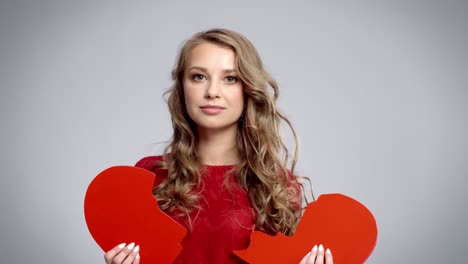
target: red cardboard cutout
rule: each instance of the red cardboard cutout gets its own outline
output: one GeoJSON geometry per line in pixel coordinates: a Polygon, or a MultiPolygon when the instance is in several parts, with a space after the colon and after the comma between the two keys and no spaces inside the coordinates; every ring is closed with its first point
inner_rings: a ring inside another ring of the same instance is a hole
{"type": "Polygon", "coordinates": [[[152,195],[152,191],[155,175],[147,170],[128,166],[117,166],[106,169],[102,172],[92,181],[87,190],[84,203],[84,212],[89,231],[102,249],[106,252],[121,243],[128,243],[133,242],[141,247],[140,253],[141,259],[139,264],[172,263],[182,250],[180,242],[186,234],[186,229],[165,214],[158,208],[156,200],[152,195]]]}
{"type": "Polygon", "coordinates": [[[369,210],[364,206],[355,200],[346,196],[339,194],[326,194],[319,197],[316,202],[309,204],[293,236],[286,236],[279,233],[275,236],[271,236],[259,231],[253,231],[250,244],[246,250],[238,250],[234,253],[246,261],[253,264],[288,263],[299,263],[302,258],[309,252],[314,245],[322,244],[325,248],[329,248],[332,252],[335,264],[362,264],[371,254],[376,244],[377,234],[377,227],[375,219],[369,210]]]}

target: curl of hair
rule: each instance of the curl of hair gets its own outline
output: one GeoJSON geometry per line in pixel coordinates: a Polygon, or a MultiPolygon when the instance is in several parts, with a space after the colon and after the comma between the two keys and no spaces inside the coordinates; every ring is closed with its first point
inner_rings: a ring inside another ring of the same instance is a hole
{"type": "Polygon", "coordinates": [[[165,94],[169,95],[167,100],[173,128],[173,136],[164,151],[164,161],[157,165],[168,169],[168,177],[152,191],[161,209],[176,212],[182,217],[186,216],[190,227],[192,223],[190,215],[193,211],[199,209],[198,202],[201,195],[195,191],[203,184],[201,177],[199,156],[197,152],[198,146],[195,124],[188,115],[184,102],[183,86],[183,77],[191,51],[196,45],[207,42],[230,48],[236,53],[236,69],[243,84],[245,105],[243,113],[238,123],[238,145],[240,156],[240,161],[233,170],[238,175],[239,183],[248,193],[251,204],[255,210],[256,222],[256,229],[272,234],[279,232],[289,235],[293,233],[300,216],[301,185],[297,180],[294,171],[297,159],[297,136],[289,120],[277,110],[276,104],[279,94],[278,84],[266,71],[256,49],[251,42],[237,32],[225,29],[212,29],[195,35],[184,43],[180,50],[172,76],[173,84],[165,94]],[[295,147],[291,164],[288,168],[290,153],[280,137],[280,124],[283,120],[291,129],[294,139],[295,147]],[[294,201],[300,204],[296,206],[292,205],[294,201]],[[274,94],[269,93],[270,87],[274,94]]]}

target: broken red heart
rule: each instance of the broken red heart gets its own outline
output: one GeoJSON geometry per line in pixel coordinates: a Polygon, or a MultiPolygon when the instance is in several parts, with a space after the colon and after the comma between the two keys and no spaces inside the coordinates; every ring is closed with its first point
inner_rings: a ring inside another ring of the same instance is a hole
{"type": "Polygon", "coordinates": [[[377,224],[372,214],[366,207],[355,200],[346,196],[339,194],[326,194],[319,197],[316,202],[309,204],[293,236],[286,236],[279,233],[275,236],[271,236],[259,231],[253,231],[249,247],[245,250],[240,250],[234,251],[237,255],[246,261],[253,264],[280,263],[298,263],[311,249],[315,245],[323,244],[324,248],[331,248],[335,264],[362,264],[370,255],[375,247],[377,238],[377,224]]]}
{"type": "MultiPolygon", "coordinates": [[[[182,249],[180,242],[186,234],[186,230],[174,220],[165,214],[158,208],[157,203],[151,192],[155,177],[153,173],[143,169],[127,166],[116,166],[103,171],[91,182],[86,193],[84,208],[87,225],[93,237],[105,252],[123,242],[134,242],[141,246],[141,263],[172,263],[176,258],[182,249]]],[[[377,236],[377,227],[374,217],[366,207],[349,197],[339,194],[327,194],[319,197],[317,201],[309,204],[293,236],[288,237],[281,234],[270,236],[264,233],[256,231],[252,233],[250,245],[246,250],[239,250],[234,252],[246,261],[256,264],[271,263],[299,263],[303,256],[308,253],[313,245],[322,244],[327,248],[332,249],[335,264],[361,264],[369,257],[375,247],[377,236]]]]}
{"type": "Polygon", "coordinates": [[[141,264],[166,263],[172,263],[182,250],[180,242],[186,235],[186,229],[164,213],[158,208],[156,199],[152,196],[152,189],[155,178],[155,174],[143,169],[127,166],[115,166],[107,169],[100,173],[90,184],[87,190],[84,203],[84,212],[89,231],[101,248],[106,252],[122,242],[128,243],[133,242],[140,247],[141,264]]]}

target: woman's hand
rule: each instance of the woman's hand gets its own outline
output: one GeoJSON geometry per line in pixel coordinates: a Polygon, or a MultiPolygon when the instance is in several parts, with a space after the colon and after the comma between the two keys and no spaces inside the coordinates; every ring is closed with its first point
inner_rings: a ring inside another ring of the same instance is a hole
{"type": "Polygon", "coordinates": [[[139,245],[135,247],[135,243],[131,243],[127,247],[125,243],[118,245],[112,249],[105,253],[104,257],[106,262],[106,264],[138,264],[140,261],[139,248],[140,250],[139,245]]]}
{"type": "Polygon", "coordinates": [[[315,245],[309,253],[301,260],[299,264],[333,264],[333,258],[330,249],[327,249],[324,253],[324,249],[322,245],[320,245],[317,249],[317,245],[315,245]]]}

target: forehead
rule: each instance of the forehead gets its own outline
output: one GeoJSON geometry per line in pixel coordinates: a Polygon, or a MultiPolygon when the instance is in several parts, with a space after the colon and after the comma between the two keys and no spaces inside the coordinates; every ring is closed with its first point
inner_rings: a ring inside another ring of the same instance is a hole
{"type": "Polygon", "coordinates": [[[195,66],[216,70],[217,69],[234,69],[236,62],[235,63],[236,56],[235,52],[229,47],[221,45],[208,42],[203,42],[193,47],[189,54],[187,61],[188,63],[188,68],[195,66]]]}

